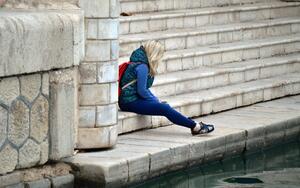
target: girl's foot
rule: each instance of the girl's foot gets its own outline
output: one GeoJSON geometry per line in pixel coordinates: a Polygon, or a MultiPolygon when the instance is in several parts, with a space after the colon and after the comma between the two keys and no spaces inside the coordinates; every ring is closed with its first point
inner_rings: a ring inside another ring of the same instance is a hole
{"type": "Polygon", "coordinates": [[[195,127],[192,129],[191,130],[191,134],[193,135],[202,134],[206,134],[211,132],[214,131],[214,126],[209,124],[206,124],[202,122],[198,122],[200,123],[197,123],[195,127]]]}

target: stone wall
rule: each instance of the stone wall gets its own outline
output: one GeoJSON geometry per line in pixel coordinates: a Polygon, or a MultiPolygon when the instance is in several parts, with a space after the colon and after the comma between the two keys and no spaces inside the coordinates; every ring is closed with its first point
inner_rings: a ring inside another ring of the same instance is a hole
{"type": "Polygon", "coordinates": [[[0,79],[0,141],[0,174],[7,172],[12,171],[16,168],[24,168],[33,166],[39,164],[43,164],[48,161],[49,153],[48,155],[49,147],[49,73],[40,73],[34,74],[0,79]]]}
{"type": "MultiPolygon", "coordinates": [[[[0,8],[0,122],[0,175],[8,173],[18,169],[28,168],[39,165],[45,164],[49,159],[56,160],[73,155],[76,138],[76,129],[78,126],[78,77],[78,66],[84,54],[84,35],[83,14],[78,7],[73,10],[49,10],[45,11],[35,10],[25,10],[6,8],[0,8]]],[[[8,1],[11,3],[19,3],[22,1],[8,1]]]]}
{"type": "Polygon", "coordinates": [[[118,60],[119,52],[118,34],[119,22],[119,7],[118,0],[79,0],[79,6],[85,11],[85,32],[86,36],[85,55],[84,61],[81,62],[80,67],[81,84],[80,86],[79,101],[80,105],[79,114],[79,118],[78,141],[77,148],[96,148],[111,147],[116,143],[117,137],[117,130],[116,126],[117,122],[117,99],[118,101],[117,90],[118,60]]]}
{"type": "Polygon", "coordinates": [[[21,9],[19,8],[25,9],[32,8],[36,8],[40,9],[45,8],[50,9],[48,8],[55,9],[70,8],[74,8],[77,6],[78,0],[0,0],[0,7],[2,3],[2,7],[15,8],[21,9]]]}

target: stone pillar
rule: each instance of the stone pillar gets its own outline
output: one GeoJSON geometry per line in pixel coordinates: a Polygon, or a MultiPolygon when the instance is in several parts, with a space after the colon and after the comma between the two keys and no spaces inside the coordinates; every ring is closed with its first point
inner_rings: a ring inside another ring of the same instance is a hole
{"type": "Polygon", "coordinates": [[[86,39],[85,52],[86,52],[84,60],[79,67],[81,79],[80,79],[79,102],[80,106],[79,111],[79,123],[77,148],[100,148],[111,147],[116,143],[117,137],[117,114],[118,110],[117,105],[118,96],[117,91],[118,87],[117,85],[119,46],[118,40],[119,16],[119,5],[118,0],[80,0],[79,5],[85,12],[85,28],[86,39]]]}

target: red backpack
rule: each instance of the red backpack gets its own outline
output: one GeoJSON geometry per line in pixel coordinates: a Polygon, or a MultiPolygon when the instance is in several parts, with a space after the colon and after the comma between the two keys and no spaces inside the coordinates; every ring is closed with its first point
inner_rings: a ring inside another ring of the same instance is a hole
{"type": "Polygon", "coordinates": [[[131,64],[131,62],[125,62],[120,65],[119,66],[119,72],[118,87],[118,96],[120,96],[122,91],[121,85],[120,82],[122,78],[122,77],[126,70],[129,64],[131,64]]]}

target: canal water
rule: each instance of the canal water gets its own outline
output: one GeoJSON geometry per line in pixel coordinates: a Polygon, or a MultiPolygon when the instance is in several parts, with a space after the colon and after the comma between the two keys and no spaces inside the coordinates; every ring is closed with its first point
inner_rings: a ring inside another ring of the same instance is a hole
{"type": "Polygon", "coordinates": [[[219,188],[223,187],[230,188],[294,188],[300,188],[300,142],[290,142],[260,151],[253,153],[247,153],[220,161],[183,170],[167,174],[140,184],[130,186],[130,188],[219,188]]]}

